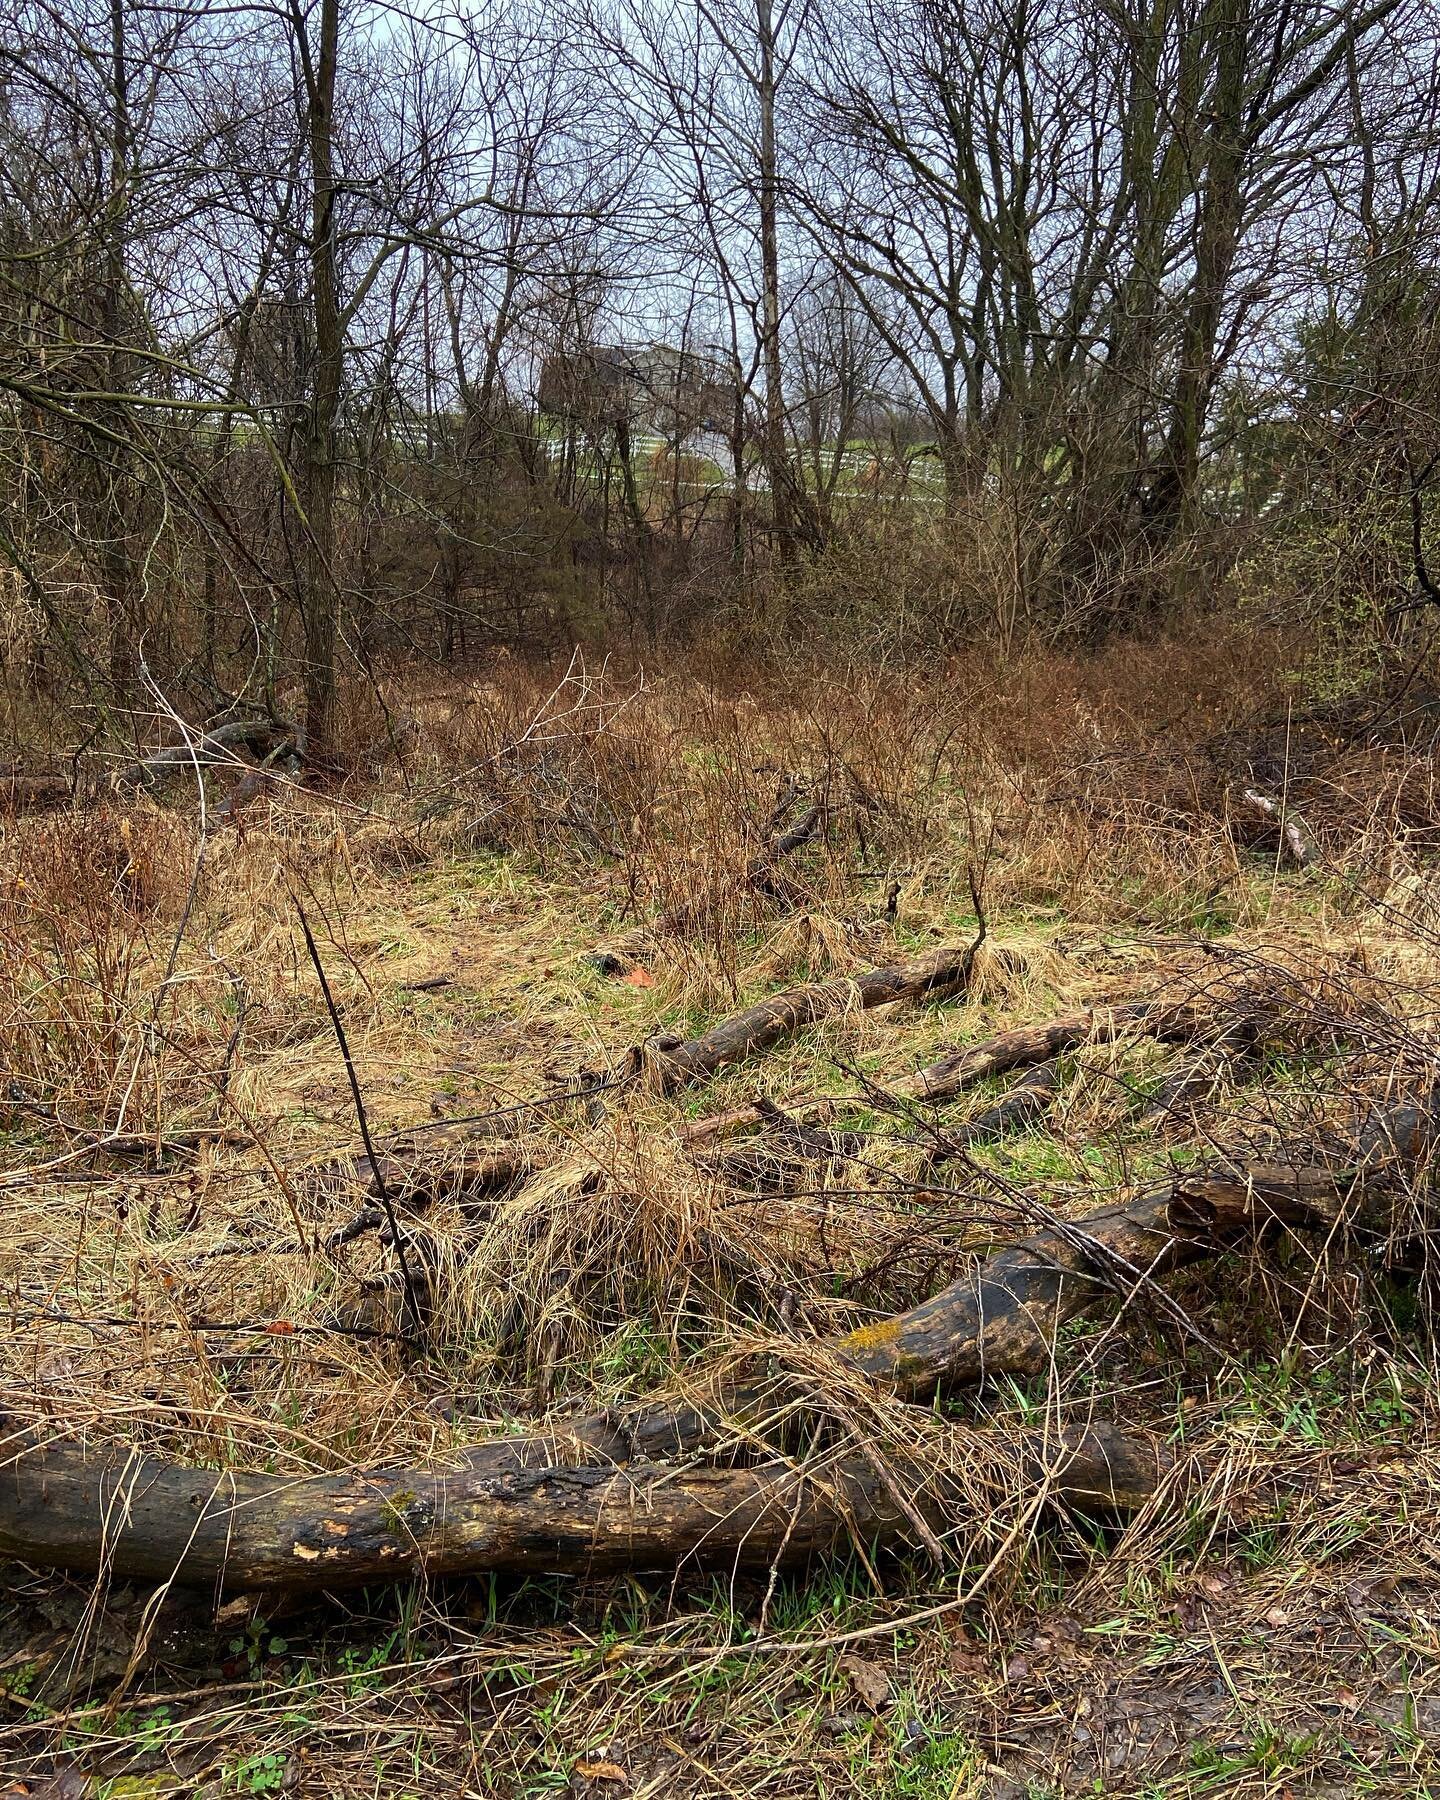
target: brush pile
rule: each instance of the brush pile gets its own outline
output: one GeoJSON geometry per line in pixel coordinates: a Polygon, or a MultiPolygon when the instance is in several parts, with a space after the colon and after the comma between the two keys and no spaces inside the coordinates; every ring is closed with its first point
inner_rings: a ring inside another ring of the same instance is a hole
{"type": "Polygon", "coordinates": [[[425,1463],[327,1475],[237,1470],[233,1457],[178,1456],[140,1413],[122,1443],[80,1428],[80,1355],[51,1356],[21,1403],[9,1385],[0,1551],[33,1564],[238,1589],[325,1589],[416,1574],[502,1569],[605,1570],[704,1558],[766,1564],[856,1539],[917,1545],[940,1559],[1043,1507],[1109,1517],[1173,1503],[1203,1481],[1204,1459],[1075,1398],[1064,1346],[1071,1321],[1105,1319],[1107,1339],[1160,1329],[1209,1342],[1177,1272],[1234,1256],[1309,1258],[1322,1297],[1340,1266],[1426,1273],[1429,1166],[1440,1132],[1429,1017],[1401,983],[1332,960],[1303,962],[1199,948],[1161,990],[1021,1025],[841,1092],[769,1096],[681,1121],[660,1111],[667,1097],[850,1010],[956,999],[994,962],[982,925],[976,940],[888,968],[790,990],[694,1036],[642,1044],[603,1077],[476,1120],[403,1137],[290,1182],[300,1228],[292,1242],[155,1250],[176,1333],[237,1393],[249,1355],[237,1339],[352,1332],[385,1347],[398,1376],[487,1344],[495,1370],[528,1389],[535,1425],[479,1442],[439,1444],[425,1463]],[[975,1147],[1064,1107],[1071,1127],[1117,1105],[1160,1116],[1170,1166],[1125,1198],[1079,1214],[976,1161],[975,1147]],[[223,1323],[203,1315],[206,1278],[259,1256],[296,1256],[364,1295],[370,1326],[332,1301],[326,1322],[223,1323]],[[638,1319],[668,1321],[679,1384],[596,1410],[550,1407],[561,1369],[638,1319]],[[1023,1430],[993,1417],[995,1393],[1048,1377],[1049,1401],[1023,1430]],[[1337,1092],[1256,1082],[1280,1057],[1348,1072],[1337,1092]],[[1226,1145],[1186,1155],[1220,1089],[1247,1098],[1226,1145]],[[895,1313],[884,1299],[914,1292],[922,1270],[953,1277],[895,1313]],[[719,1335],[713,1321],[742,1307],[750,1328],[719,1335]],[[956,1106],[999,1081],[981,1109],[957,1120],[956,1106]],[[1160,1050],[1170,1054],[1161,1080],[1136,1079],[1160,1050]]]}

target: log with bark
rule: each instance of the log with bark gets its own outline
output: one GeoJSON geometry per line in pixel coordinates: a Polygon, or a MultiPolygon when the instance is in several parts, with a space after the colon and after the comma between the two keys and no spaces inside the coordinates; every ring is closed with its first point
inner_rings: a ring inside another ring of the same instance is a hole
{"type": "Polygon", "coordinates": [[[200,730],[183,743],[158,749],[115,773],[114,786],[122,793],[150,787],[195,767],[226,763],[267,762],[298,748],[295,732],[266,718],[228,722],[200,730]]]}
{"type": "Polygon", "coordinates": [[[681,1044],[649,1047],[649,1081],[664,1093],[710,1076],[724,1066],[770,1048],[813,1024],[853,1009],[865,1010],[896,1001],[955,995],[967,986],[981,938],[965,946],[949,946],[915,960],[865,972],[857,976],[803,986],[778,994],[726,1019],[699,1036],[681,1044]]]}
{"type": "Polygon", "coordinates": [[[72,785],[68,778],[58,773],[28,772],[17,769],[0,770],[0,814],[15,815],[58,808],[68,803],[73,797],[72,785]]]}
{"type": "MultiPolygon", "coordinates": [[[[379,1469],[318,1476],[235,1474],[185,1467],[115,1447],[27,1438],[0,1449],[0,1554],[37,1566],[153,1582],[171,1580],[221,1591],[327,1591],[370,1582],[501,1570],[583,1574],[677,1566],[686,1561],[763,1567],[832,1550],[854,1535],[867,1542],[914,1540],[918,1527],[942,1534],[956,1513],[956,1485],[927,1467],[885,1469],[858,1455],[808,1473],[785,1460],[741,1468],[616,1463],[593,1453],[581,1461],[559,1461],[553,1439],[529,1438],[476,1446],[449,1468],[379,1469]]],[[[1059,1434],[1031,1434],[1018,1446],[1017,1471],[1056,1498],[1088,1513],[1133,1511],[1148,1500],[1171,1465],[1167,1450],[1149,1434],[1094,1425],[1059,1434]]]]}
{"type": "MultiPolygon", "coordinates": [[[[1440,1109],[1429,1103],[1388,1113],[1356,1146],[1351,1161],[1337,1166],[1227,1166],[1178,1176],[1127,1204],[1109,1206],[1075,1221],[1057,1220],[1000,1252],[917,1306],[834,1340],[830,1346],[840,1361],[907,1401],[982,1383],[1001,1375],[1031,1376],[1051,1365],[1060,1326],[1108,1301],[1119,1309],[1158,1286],[1160,1277],[1254,1239],[1277,1225],[1322,1230],[1355,1218],[1395,1176],[1412,1170],[1434,1145],[1440,1109]]],[[[642,1409],[625,1420],[631,1452],[653,1457],[673,1456],[714,1438],[717,1420],[758,1420],[776,1409],[774,1384],[715,1382],[677,1407],[642,1409]]]]}
{"type": "Polygon", "coordinates": [[[1058,1058],[1050,1058],[1035,1065],[995,1104],[957,1127],[948,1129],[930,1150],[924,1161],[925,1172],[932,1173],[972,1146],[1032,1129],[1046,1118],[1060,1093],[1061,1079],[1058,1058]]]}
{"type": "Polygon", "coordinates": [[[1218,1011],[1201,996],[1176,1003],[1135,1002],[1104,1008],[1092,1008],[1006,1031],[980,1043],[961,1048],[889,1086],[888,1092],[898,1098],[936,1103],[946,1101],[992,1077],[1035,1064],[1084,1045],[1111,1043],[1127,1033],[1173,1043],[1209,1034],[1245,1035],[1253,1030],[1253,1022],[1244,1014],[1234,1017],[1218,1011]]]}
{"type": "MultiPolygon", "coordinates": [[[[888,1083],[883,1094],[897,1099],[944,1104],[988,1079],[1034,1065],[1090,1043],[1109,1043],[1128,1033],[1174,1043],[1209,1033],[1245,1036],[1253,1032],[1253,1021],[1245,1017],[1229,1017],[1196,1000],[1175,1004],[1136,1002],[1066,1013],[1040,1023],[1013,1028],[956,1051],[919,1070],[888,1083]]],[[[768,1120],[764,1105],[754,1102],[691,1122],[680,1133],[686,1145],[697,1151],[720,1139],[762,1129],[768,1120]]],[[[871,1102],[832,1095],[810,1095],[785,1102],[785,1109],[792,1118],[814,1119],[833,1116],[848,1107],[871,1102]]]]}

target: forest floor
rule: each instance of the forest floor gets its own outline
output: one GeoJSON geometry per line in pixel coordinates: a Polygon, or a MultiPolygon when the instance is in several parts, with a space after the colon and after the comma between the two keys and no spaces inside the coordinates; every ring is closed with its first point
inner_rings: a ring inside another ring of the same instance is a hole
{"type": "MultiPolygon", "coordinates": [[[[1306,1161],[1354,1114],[1423,1073],[1440,1031],[1440,825],[1429,703],[1304,706],[1243,647],[1200,643],[918,683],[861,676],[774,688],[532,674],[388,693],[392,741],[342,783],[267,786],[230,820],[212,817],[230,775],[119,796],[6,822],[0,847],[0,1281],[10,1322],[0,1354],[4,1430],[87,1435],[199,1467],[281,1473],[441,1462],[458,1445],[680,1385],[720,1357],[833,1334],[911,1306],[1014,1236],[1031,1196],[1065,1221],[1230,1152],[1306,1161]],[[1095,1030],[1056,1058],[1042,1109],[1009,1132],[965,1142],[963,1128],[1016,1086],[1003,1075],[938,1106],[891,1102],[897,1079],[1006,1028],[1173,993],[1249,1014],[1243,1043],[1172,1044],[1095,1030]],[[832,1015],[671,1094],[619,1073],[763,997],[975,940],[984,934],[961,992],[832,1015]],[[370,1178],[342,1056],[298,922],[303,908],[340,1008],[361,1095],[424,1271],[423,1325],[414,1327],[383,1229],[335,1238],[366,1207],[370,1178]],[[696,1122],[766,1097],[781,1107],[828,1095],[845,1130],[825,1153],[757,1131],[697,1151],[696,1122]],[[505,1179],[476,1190],[476,1150],[506,1156],[505,1179]],[[816,828],[781,859],[775,844],[819,800],[816,828]]],[[[1043,1419],[1102,1416],[1149,1428],[1206,1466],[1204,1492],[1099,1523],[1015,1496],[961,1507],[939,1546],[874,1547],[776,1568],[693,1563],[598,1577],[486,1574],[282,1599],[140,1586],[9,1563],[0,1608],[0,1794],[969,1797],[1440,1794],[1440,1440],[1423,1170],[1372,1240],[1269,1236],[1065,1324],[1042,1375],[994,1378],[938,1409],[1004,1439],[1043,1419]]]]}

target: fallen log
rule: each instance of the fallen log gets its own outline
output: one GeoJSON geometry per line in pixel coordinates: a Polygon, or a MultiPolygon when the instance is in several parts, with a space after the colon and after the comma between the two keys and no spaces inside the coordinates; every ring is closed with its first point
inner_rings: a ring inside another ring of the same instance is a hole
{"type": "Polygon", "coordinates": [[[959,1126],[947,1131],[925,1158],[925,1168],[932,1172],[971,1146],[1030,1129],[1039,1124],[1049,1113],[1060,1091],[1061,1084],[1058,1059],[1050,1058],[1035,1065],[994,1105],[959,1126]]]}
{"type": "Polygon", "coordinates": [[[775,835],[767,851],[752,859],[747,866],[746,880],[753,889],[783,907],[790,903],[792,890],[781,873],[779,865],[818,836],[828,816],[828,791],[822,791],[789,827],[775,835]]]}
{"type": "MultiPolygon", "coordinates": [[[[502,1569],[575,1572],[672,1565],[691,1556],[766,1564],[831,1548],[849,1533],[907,1543],[944,1529],[950,1501],[944,1483],[858,1458],[809,1474],[789,1460],[739,1468],[688,1468],[654,1460],[654,1447],[685,1451],[742,1413],[763,1420],[773,1388],[722,1388],[685,1407],[598,1414],[546,1435],[475,1445],[453,1470],[380,1470],[312,1477],[228,1474],[180,1467],[124,1449],[12,1437],[0,1474],[0,1553],[43,1566],[241,1589],[328,1589],[378,1579],[502,1569]]],[[[1057,1327],[1110,1291],[1129,1297],[1160,1274],[1204,1257],[1275,1222],[1328,1226],[1357,1211],[1372,1184],[1412,1169],[1437,1143],[1437,1096],[1379,1115],[1344,1168],[1228,1168],[1180,1178],[1162,1190],[1071,1224],[1056,1221],[905,1314],[834,1341],[844,1362],[904,1397],[1047,1365],[1057,1327]]],[[[1168,1467],[1165,1451],[1146,1435],[1095,1427],[1060,1439],[1027,1439],[1020,1455],[1057,1496],[1086,1507],[1124,1509],[1148,1499],[1168,1467]]]]}
{"type": "MultiPolygon", "coordinates": [[[[1137,1002],[1064,1014],[1042,1023],[1014,1028],[975,1045],[964,1047],[891,1084],[886,1091],[898,1098],[935,1102],[948,1100],[990,1078],[1044,1061],[1089,1043],[1108,1044],[1128,1032],[1166,1042],[1185,1041],[1210,1030],[1226,1031],[1227,1024],[1196,999],[1177,1004],[1137,1002]]],[[[1249,1029],[1249,1020],[1230,1021],[1229,1029],[1249,1029]]]]}
{"type": "Polygon", "coordinates": [[[150,786],[199,765],[243,761],[242,752],[258,761],[267,761],[296,746],[295,734],[269,719],[229,722],[202,730],[183,743],[158,749],[115,773],[114,786],[122,792],[150,786]]]}
{"type": "Polygon", "coordinates": [[[1103,1209],[1075,1223],[1060,1222],[1000,1252],[981,1267],[906,1313],[851,1333],[837,1347],[848,1362],[904,1395],[978,1384],[995,1374],[1028,1375],[1040,1372],[1050,1363],[1059,1326],[1090,1308],[1106,1292],[1127,1299],[1160,1277],[1279,1223],[1310,1228],[1335,1222],[1347,1188],[1328,1171],[1254,1168],[1238,1174],[1223,1172],[1179,1178],[1126,1205],[1103,1209]]]}
{"type": "MultiPolygon", "coordinates": [[[[1328,1171],[1254,1170],[1240,1176],[1221,1174],[1184,1178],[1126,1206],[1108,1207],[1072,1223],[1063,1221],[1002,1250],[977,1269],[906,1312],[854,1330],[832,1344],[840,1359],[906,1400],[983,1383],[999,1375],[1034,1376],[1050,1365],[1059,1328],[1110,1294],[1124,1302],[1166,1274],[1250,1238],[1277,1222],[1308,1228],[1335,1222],[1341,1191],[1328,1171]]],[[[759,1382],[738,1386],[717,1385],[675,1408],[646,1410],[626,1420],[632,1450],[650,1456],[675,1456],[715,1436],[715,1420],[762,1420],[774,1407],[774,1387],[759,1382]]]]}
{"type": "MultiPolygon", "coordinates": [[[[1175,1042],[1215,1025],[1214,1016],[1193,1003],[1170,1007],[1144,1001],[1063,1014],[1041,1023],[1014,1028],[956,1051],[922,1069],[886,1085],[885,1093],[900,1099],[946,1102],[990,1078],[1044,1061],[1088,1043],[1108,1043],[1128,1032],[1175,1042]]],[[[717,1139],[761,1128],[768,1117],[761,1103],[750,1103],[690,1123],[682,1131],[683,1142],[698,1149],[717,1139]]],[[[791,1117],[824,1117],[866,1101],[836,1096],[815,1095],[785,1102],[791,1117]]]]}
{"type": "Polygon", "coordinates": [[[69,778],[57,773],[28,773],[17,770],[0,771],[0,814],[15,815],[61,807],[74,797],[69,778]]]}
{"type": "Polygon", "coordinates": [[[1303,818],[1281,800],[1252,787],[1244,787],[1238,795],[1243,808],[1265,821],[1279,832],[1281,845],[1285,853],[1298,869],[1307,870],[1323,862],[1322,854],[1303,818]]]}
{"type": "Polygon", "coordinates": [[[967,985],[981,937],[968,946],[949,946],[914,961],[865,972],[859,976],[803,986],[769,998],[725,1020],[693,1040],[663,1048],[649,1048],[649,1081],[663,1093],[710,1076],[723,1066],[769,1048],[810,1025],[853,1008],[864,1010],[886,1003],[960,991],[967,985]]]}
{"type": "MultiPolygon", "coordinates": [[[[957,1492],[931,1468],[880,1468],[860,1456],[809,1472],[786,1461],[749,1468],[683,1468],[639,1462],[623,1468],[603,1459],[557,1462],[553,1439],[533,1438],[477,1446],[461,1455],[453,1468],[379,1469],[306,1477],[226,1473],[178,1465],[117,1446],[24,1442],[0,1465],[0,1554],[32,1565],[153,1582],[172,1579],[221,1591],[326,1591],[369,1582],[503,1570],[583,1574],[676,1566],[688,1560],[763,1567],[832,1550],[854,1535],[869,1542],[915,1542],[917,1522],[941,1534],[953,1523],[957,1492]]],[[[1050,1496],[1090,1513],[1133,1511],[1149,1499],[1170,1466],[1169,1454],[1153,1436],[1095,1424],[1065,1434],[1028,1436],[1017,1460],[1021,1478],[1044,1483],[1050,1496]]]]}
{"type": "MultiPolygon", "coordinates": [[[[1166,1274],[1253,1239],[1277,1224],[1309,1230],[1358,1221],[1388,1181],[1410,1173],[1431,1155],[1440,1129],[1439,1091],[1428,1100],[1386,1111],[1361,1135],[1348,1162],[1331,1166],[1227,1166],[1182,1175],[1127,1204],[1107,1207],[1078,1220],[1056,1222],[991,1256],[985,1263],[915,1307],[831,1341],[840,1360],[906,1400],[982,1383],[998,1375],[1029,1376],[1049,1367],[1060,1327],[1109,1296],[1122,1305],[1166,1274]]],[[[716,1419],[761,1419],[774,1408],[774,1389],[765,1383],[716,1383],[678,1407],[641,1409],[625,1420],[632,1453],[669,1457],[714,1437],[716,1419]]]]}

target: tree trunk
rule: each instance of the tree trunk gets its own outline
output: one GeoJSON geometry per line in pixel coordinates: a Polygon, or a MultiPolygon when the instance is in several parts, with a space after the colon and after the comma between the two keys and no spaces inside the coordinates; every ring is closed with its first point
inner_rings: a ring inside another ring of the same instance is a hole
{"type": "MultiPolygon", "coordinates": [[[[337,275],[333,123],[341,0],[321,0],[318,54],[305,57],[305,121],[311,165],[312,208],[310,244],[313,368],[306,428],[302,488],[308,523],[304,559],[305,710],[307,751],[312,761],[323,762],[333,754],[338,598],[336,579],[334,509],[343,346],[337,275]]],[[[297,12],[294,27],[302,35],[307,27],[297,12]]]]}
{"type": "Polygon", "coordinates": [[[756,0],[759,59],[760,150],[759,197],[762,275],[762,327],[765,388],[765,462],[771,493],[771,506],[777,554],[783,563],[792,559],[794,547],[792,501],[780,343],[780,283],[778,237],[779,182],[775,124],[775,43],[771,0],[756,0]]]}
{"type": "Polygon", "coordinates": [[[1152,519],[1167,528],[1183,530],[1193,525],[1198,502],[1201,446],[1218,375],[1217,348],[1220,324],[1241,229],[1244,173],[1247,154],[1243,119],[1250,37],[1250,0],[1218,0],[1215,25],[1215,78],[1211,110],[1205,180],[1199,197],[1192,283],[1183,329],[1180,361],[1162,470],[1151,498],[1152,519]]]}
{"type": "Polygon", "coordinates": [[[139,637],[129,545],[131,460],[127,445],[131,422],[118,398],[128,391],[132,365],[125,350],[128,229],[131,135],[124,0],[110,0],[110,186],[105,225],[105,277],[101,300],[106,382],[111,397],[108,423],[112,438],[108,452],[109,492],[103,505],[100,534],[102,575],[109,630],[109,674],[121,704],[135,700],[139,676],[139,637]]]}

